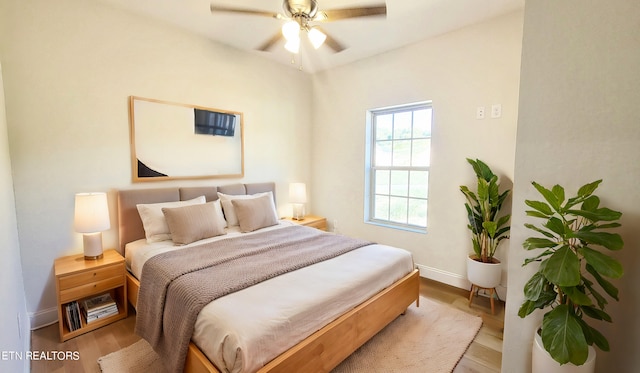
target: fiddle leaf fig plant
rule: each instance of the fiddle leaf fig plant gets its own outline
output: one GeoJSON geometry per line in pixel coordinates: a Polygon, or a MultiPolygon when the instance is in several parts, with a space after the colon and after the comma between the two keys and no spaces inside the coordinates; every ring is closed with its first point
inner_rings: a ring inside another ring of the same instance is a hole
{"type": "Polygon", "coordinates": [[[600,207],[600,199],[593,193],[603,180],[598,180],[582,186],[574,197],[566,198],[564,188],[558,184],[548,189],[537,183],[531,183],[542,197],[543,201],[525,200],[526,205],[531,208],[526,215],[544,220],[540,225],[525,224],[525,227],[536,232],[539,236],[527,238],[522,245],[527,250],[544,250],[537,255],[524,261],[524,266],[535,262],[539,263],[539,269],[524,286],[525,301],[520,308],[518,314],[522,319],[537,309],[551,308],[544,314],[540,334],[545,350],[560,364],[571,363],[582,366],[588,357],[588,346],[594,344],[603,351],[609,351],[609,343],[601,333],[586,322],[585,318],[601,321],[612,322],[610,315],[605,312],[607,296],[618,301],[618,290],[607,278],[619,278],[624,274],[620,262],[608,255],[608,251],[622,250],[624,244],[620,235],[609,230],[620,226],[621,213],[605,207],[600,207]]]}
{"type": "Polygon", "coordinates": [[[467,158],[468,163],[472,166],[477,178],[477,195],[466,186],[460,186],[460,190],[465,196],[467,201],[465,205],[469,222],[468,227],[472,234],[472,241],[474,252],[481,261],[487,263],[492,263],[498,244],[503,240],[509,237],[510,226],[508,224],[511,215],[498,216],[504,202],[511,190],[499,192],[500,186],[498,182],[498,178],[484,162],[467,158]]]}

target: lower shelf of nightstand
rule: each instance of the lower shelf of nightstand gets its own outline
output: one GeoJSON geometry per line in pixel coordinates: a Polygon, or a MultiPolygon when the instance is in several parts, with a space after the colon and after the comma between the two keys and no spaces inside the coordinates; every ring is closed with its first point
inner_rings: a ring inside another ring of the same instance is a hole
{"type": "Polygon", "coordinates": [[[111,323],[125,318],[127,317],[127,313],[119,305],[119,313],[114,315],[103,318],[97,320],[87,324],[83,318],[81,317],[82,328],[73,331],[69,331],[68,327],[64,321],[66,320],[60,320],[63,322],[61,338],[62,342],[94,330],[111,323]]]}
{"type": "MultiPolygon", "coordinates": [[[[59,305],[59,324],[60,341],[62,342],[97,329],[116,321],[126,318],[128,315],[128,310],[126,296],[126,285],[122,285],[116,288],[108,290],[115,302],[118,308],[118,313],[114,315],[109,316],[87,323],[85,318],[82,314],[80,317],[81,328],[71,331],[68,326],[66,317],[65,306],[69,303],[66,303],[59,305]]],[[[75,300],[80,301],[87,298],[87,297],[75,299],[75,300]]]]}

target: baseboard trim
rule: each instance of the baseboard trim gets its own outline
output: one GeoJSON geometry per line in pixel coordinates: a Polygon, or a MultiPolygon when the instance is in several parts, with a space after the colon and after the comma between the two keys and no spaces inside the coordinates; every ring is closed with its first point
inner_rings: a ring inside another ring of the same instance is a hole
{"type": "MultiPolygon", "coordinates": [[[[420,272],[420,276],[429,279],[443,283],[448,285],[467,290],[470,290],[471,284],[466,277],[453,273],[419,264],[416,265],[420,272]]],[[[500,300],[506,300],[507,287],[502,284],[495,288],[500,300]]]]}
{"type": "Polygon", "coordinates": [[[47,309],[43,310],[29,313],[28,314],[30,325],[30,330],[35,330],[52,324],[58,322],[57,307],[47,309]]]}
{"type": "Polygon", "coordinates": [[[472,284],[464,277],[454,273],[449,272],[419,264],[417,264],[417,268],[418,268],[420,272],[420,276],[429,279],[440,282],[445,284],[463,289],[469,290],[472,284]]]}

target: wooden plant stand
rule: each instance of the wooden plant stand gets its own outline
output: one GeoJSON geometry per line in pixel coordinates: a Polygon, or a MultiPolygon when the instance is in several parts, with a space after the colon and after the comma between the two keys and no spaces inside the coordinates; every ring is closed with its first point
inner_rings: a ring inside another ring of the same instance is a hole
{"type": "Polygon", "coordinates": [[[476,297],[481,289],[484,290],[489,290],[490,302],[492,315],[495,314],[494,298],[494,294],[499,301],[498,295],[495,288],[486,288],[478,286],[472,283],[471,287],[469,299],[469,305],[470,307],[475,293],[476,297]]]}

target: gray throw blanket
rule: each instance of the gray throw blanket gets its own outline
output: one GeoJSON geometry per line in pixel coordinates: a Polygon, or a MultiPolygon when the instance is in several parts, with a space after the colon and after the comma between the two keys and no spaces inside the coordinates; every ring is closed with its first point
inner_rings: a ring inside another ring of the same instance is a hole
{"type": "Polygon", "coordinates": [[[279,229],[231,238],[156,255],[148,260],[143,267],[137,305],[137,318],[135,332],[147,340],[163,360],[168,372],[182,372],[195,322],[201,309],[215,299],[285,273],[338,256],[371,243],[362,240],[325,233],[313,228],[298,226],[292,226],[279,229]]]}

